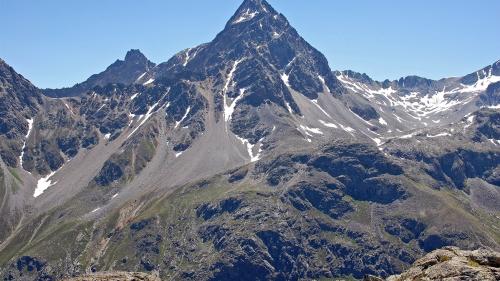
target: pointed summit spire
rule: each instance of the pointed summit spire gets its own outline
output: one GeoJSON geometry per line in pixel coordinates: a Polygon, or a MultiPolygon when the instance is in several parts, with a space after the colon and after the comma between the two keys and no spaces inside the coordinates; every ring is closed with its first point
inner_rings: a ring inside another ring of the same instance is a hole
{"type": "Polygon", "coordinates": [[[243,9],[248,8],[253,9],[257,11],[268,12],[274,11],[272,7],[264,0],[247,0],[243,1],[242,5],[240,5],[240,9],[243,8],[243,9]]]}
{"type": "Polygon", "coordinates": [[[228,25],[238,24],[249,21],[253,19],[260,18],[264,15],[274,15],[272,16],[279,14],[264,0],[245,0],[240,6],[237,10],[233,17],[229,20],[228,25]]]}
{"type": "Polygon", "coordinates": [[[138,49],[132,49],[127,52],[125,57],[125,61],[147,61],[147,59],[145,55],[138,49]]]}

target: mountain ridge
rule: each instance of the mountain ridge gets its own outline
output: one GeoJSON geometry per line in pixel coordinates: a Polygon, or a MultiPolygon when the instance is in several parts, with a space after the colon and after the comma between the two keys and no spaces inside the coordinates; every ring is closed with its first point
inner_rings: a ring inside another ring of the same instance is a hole
{"type": "MultiPolygon", "coordinates": [[[[481,247],[500,248],[497,200],[500,175],[500,135],[495,68],[486,68],[471,85],[449,80],[448,84],[459,88],[434,89],[424,80],[409,78],[400,88],[397,81],[385,89],[366,76],[332,72],[324,56],[304,40],[283,16],[271,8],[265,0],[246,0],[229,20],[226,26],[211,42],[180,52],[167,62],[128,77],[135,82],[97,85],[74,97],[48,98],[26,80],[22,87],[10,87],[9,74],[0,75],[0,98],[12,106],[0,107],[1,121],[13,120],[12,131],[0,131],[4,152],[0,161],[0,224],[7,226],[0,230],[0,275],[6,279],[50,280],[108,271],[146,272],[167,280],[288,280],[332,278],[362,278],[367,274],[386,276],[397,274],[426,253],[450,244],[468,249],[481,247]],[[40,98],[33,109],[14,92],[32,97],[40,98]]],[[[137,51],[130,51],[125,61],[142,61],[142,71],[150,62],[137,51]]]]}
{"type": "Polygon", "coordinates": [[[91,90],[96,86],[105,86],[106,84],[113,83],[131,84],[135,82],[139,76],[143,74],[156,65],[148,60],[145,55],[141,53],[139,49],[132,49],[127,52],[124,60],[117,60],[103,71],[97,74],[92,75],[85,81],[66,88],[54,89],[43,89],[44,94],[50,97],[68,97],[77,96],[91,90]]]}

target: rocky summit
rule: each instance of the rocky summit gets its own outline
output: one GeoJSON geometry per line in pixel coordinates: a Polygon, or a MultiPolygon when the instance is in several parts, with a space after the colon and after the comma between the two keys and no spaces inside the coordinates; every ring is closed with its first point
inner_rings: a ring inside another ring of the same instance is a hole
{"type": "Polygon", "coordinates": [[[245,0],[212,41],[183,50],[164,63],[152,63],[138,50],[132,50],[103,71],[68,89],[39,89],[0,59],[0,277],[5,280],[360,280],[369,275],[396,280],[456,278],[498,278],[495,251],[500,251],[500,61],[460,77],[432,80],[411,75],[394,81],[378,81],[355,71],[332,71],[325,57],[298,34],[289,21],[264,0],[245,0]]]}
{"type": "MultiPolygon", "coordinates": [[[[390,281],[421,280],[460,280],[483,281],[494,281],[500,279],[500,253],[482,249],[471,251],[467,251],[461,250],[455,247],[447,247],[431,252],[422,258],[416,261],[412,267],[400,275],[391,276],[385,280],[390,281]]],[[[367,276],[364,280],[369,281],[382,281],[383,279],[371,276],[367,276]]]]}

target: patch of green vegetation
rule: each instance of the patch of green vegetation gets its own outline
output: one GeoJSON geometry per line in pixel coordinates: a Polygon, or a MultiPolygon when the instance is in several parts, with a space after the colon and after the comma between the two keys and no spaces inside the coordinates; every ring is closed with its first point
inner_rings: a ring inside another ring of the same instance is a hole
{"type": "Polygon", "coordinates": [[[11,236],[11,239],[5,248],[0,251],[0,264],[4,265],[5,264],[14,257],[22,252],[23,247],[26,245],[35,231],[37,226],[40,224],[43,218],[40,216],[31,223],[24,226],[24,228],[20,230],[14,235],[11,236]]]}
{"type": "Polygon", "coordinates": [[[345,219],[350,220],[366,225],[370,225],[371,221],[371,203],[367,201],[361,201],[351,200],[351,204],[354,205],[355,210],[347,215],[345,219]]]}
{"type": "Polygon", "coordinates": [[[21,178],[17,172],[14,168],[10,168],[10,167],[8,168],[11,175],[18,181],[22,184],[23,182],[21,178]]]}
{"type": "Polygon", "coordinates": [[[480,264],[476,261],[469,258],[468,261],[468,265],[472,267],[480,267],[480,264]]]}
{"type": "Polygon", "coordinates": [[[0,168],[0,205],[2,201],[3,202],[6,192],[6,188],[4,178],[3,169],[0,168]]]}
{"type": "Polygon", "coordinates": [[[448,256],[442,255],[441,255],[437,257],[438,261],[441,263],[448,261],[450,261],[452,258],[448,256]]]}
{"type": "Polygon", "coordinates": [[[20,187],[17,182],[18,181],[12,180],[11,185],[11,189],[13,194],[16,194],[20,189],[20,187]]]}

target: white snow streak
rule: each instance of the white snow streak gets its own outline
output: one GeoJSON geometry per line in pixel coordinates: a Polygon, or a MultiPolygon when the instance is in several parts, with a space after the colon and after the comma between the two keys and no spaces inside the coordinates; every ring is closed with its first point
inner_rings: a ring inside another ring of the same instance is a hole
{"type": "Polygon", "coordinates": [[[143,84],[143,85],[147,85],[152,83],[156,80],[152,78],[151,78],[150,79],[143,84]]]}
{"type": "Polygon", "coordinates": [[[331,116],[318,104],[318,100],[317,99],[315,100],[311,100],[314,105],[319,109],[321,110],[323,114],[324,114],[328,117],[331,118],[331,116]]]}
{"type": "Polygon", "coordinates": [[[190,48],[185,52],[184,63],[183,61],[183,66],[186,67],[189,62],[190,61],[194,58],[195,58],[198,53],[198,50],[195,51],[194,54],[191,55],[192,48],[190,48]]]}
{"type": "Polygon", "coordinates": [[[341,124],[339,124],[343,130],[352,134],[354,132],[356,131],[352,128],[348,126],[345,126],[341,124]]]}
{"type": "Polygon", "coordinates": [[[260,13],[256,11],[250,11],[250,9],[247,9],[240,17],[233,22],[233,24],[237,24],[242,22],[247,21],[255,17],[255,16],[260,13]]]}
{"type": "Polygon", "coordinates": [[[133,94],[130,98],[130,101],[134,100],[140,93],[135,93],[137,94],[133,94]]]}
{"type": "Polygon", "coordinates": [[[290,105],[286,100],[285,103],[286,107],[290,114],[293,114],[293,111],[290,105]]]}
{"type": "Polygon", "coordinates": [[[183,66],[186,67],[190,59],[190,54],[191,48],[190,48],[186,51],[185,56],[185,57],[184,61],[183,66]]]}
{"type": "Polygon", "coordinates": [[[287,87],[291,88],[290,84],[289,83],[289,75],[285,73],[284,73],[280,76],[282,80],[287,87]]]}
{"type": "Polygon", "coordinates": [[[500,109],[500,104],[496,104],[498,105],[491,106],[487,106],[484,108],[495,109],[500,109]]]}
{"type": "Polygon", "coordinates": [[[383,144],[382,140],[381,140],[377,138],[370,138],[377,144],[375,145],[379,146],[383,144]]]}
{"type": "Polygon", "coordinates": [[[23,168],[23,161],[24,151],[26,147],[26,143],[29,136],[32,130],[33,126],[34,119],[26,119],[26,120],[28,123],[28,131],[25,137],[25,142],[24,140],[23,146],[21,151],[20,160],[20,167],[23,168]]]}
{"type": "Polygon", "coordinates": [[[191,111],[191,107],[189,106],[186,111],[184,115],[181,119],[180,121],[177,121],[175,126],[174,129],[178,128],[178,127],[186,118],[190,112],[191,111]]]}
{"type": "Polygon", "coordinates": [[[326,85],[325,80],[322,76],[318,75],[318,77],[322,83],[324,88],[326,89],[328,93],[332,93],[331,92],[328,86],[326,85]]]}
{"type": "Polygon", "coordinates": [[[500,145],[500,140],[493,139],[489,139],[490,142],[495,145],[495,146],[500,145]]]}
{"type": "MultiPolygon", "coordinates": [[[[153,111],[155,108],[159,103],[159,101],[152,106],[148,108],[148,113],[147,111],[146,115],[142,115],[140,121],[141,119],[141,123],[127,136],[127,139],[131,137],[147,120],[151,117],[154,112],[153,111]]],[[[169,105],[170,104],[167,104],[167,108],[169,105]]]]}
{"type": "Polygon", "coordinates": [[[450,136],[452,135],[446,132],[443,133],[440,133],[435,135],[431,135],[427,134],[426,137],[431,138],[433,138],[445,136],[450,136]]]}
{"type": "Polygon", "coordinates": [[[147,72],[145,72],[139,76],[136,80],[136,82],[137,82],[147,74],[147,72]]]}
{"type": "Polygon", "coordinates": [[[234,61],[233,65],[230,71],[227,76],[226,81],[224,85],[222,93],[224,106],[224,119],[226,122],[226,131],[227,129],[227,123],[231,118],[233,112],[236,105],[236,103],[242,96],[245,90],[245,89],[240,90],[240,96],[236,98],[230,106],[227,106],[227,95],[226,95],[230,85],[233,81],[234,73],[236,72],[238,65],[245,59],[241,59],[234,61]],[[230,112],[225,112],[228,111],[230,112]]]}
{"type": "Polygon", "coordinates": [[[409,133],[411,134],[403,135],[396,138],[403,139],[409,139],[417,135],[418,133],[419,132],[415,132],[413,133],[409,133]]]}
{"type": "Polygon", "coordinates": [[[322,120],[319,120],[320,123],[326,127],[333,128],[337,129],[339,127],[335,124],[326,122],[322,120]]]}
{"type": "Polygon", "coordinates": [[[262,151],[259,145],[259,149],[258,151],[254,156],[254,151],[253,153],[254,147],[256,145],[252,145],[249,140],[242,138],[236,135],[236,138],[242,142],[242,144],[246,146],[249,157],[250,155],[250,160],[251,162],[255,162],[259,160],[260,158],[260,154],[262,151]]]}
{"type": "Polygon", "coordinates": [[[242,88],[244,89],[240,89],[240,94],[231,102],[229,106],[227,106],[226,102],[224,105],[224,118],[226,122],[230,122],[231,119],[238,101],[243,97],[246,90],[246,89],[242,88]]]}
{"type": "Polygon", "coordinates": [[[307,134],[305,135],[311,136],[313,136],[309,134],[309,132],[314,134],[323,135],[323,133],[320,129],[316,128],[312,128],[302,125],[300,125],[300,128],[307,134]]]}

